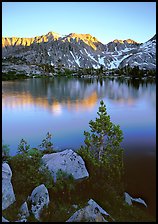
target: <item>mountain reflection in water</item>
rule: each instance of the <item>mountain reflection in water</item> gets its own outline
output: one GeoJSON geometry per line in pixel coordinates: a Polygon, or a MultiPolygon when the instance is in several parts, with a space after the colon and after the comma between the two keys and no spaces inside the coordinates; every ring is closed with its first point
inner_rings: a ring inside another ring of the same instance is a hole
{"type": "Polygon", "coordinates": [[[155,82],[142,80],[114,79],[105,78],[100,80],[96,78],[83,79],[79,78],[63,78],[31,79],[16,81],[8,81],[2,82],[2,139],[5,144],[9,144],[11,149],[11,155],[16,154],[18,144],[23,137],[31,147],[36,147],[40,145],[48,130],[53,136],[52,140],[55,148],[58,149],[73,148],[74,150],[85,144],[83,132],[89,129],[89,121],[96,118],[100,100],[103,99],[107,108],[107,113],[111,116],[111,121],[115,124],[119,124],[123,132],[124,138],[122,145],[125,150],[125,157],[126,178],[127,190],[137,196],[141,195],[148,202],[151,213],[156,213],[155,197],[156,193],[155,167],[156,137],[156,86],[155,82]],[[137,161],[133,160],[132,158],[137,158],[137,161]]]}
{"type": "Polygon", "coordinates": [[[38,145],[48,130],[54,135],[55,146],[63,148],[69,146],[69,147],[78,148],[83,142],[83,131],[88,128],[89,121],[97,116],[97,112],[100,100],[103,99],[107,107],[107,111],[114,123],[120,125],[124,133],[124,143],[127,149],[131,144],[132,140],[137,145],[142,145],[144,141],[146,146],[146,141],[150,142],[150,146],[155,147],[155,137],[156,105],[156,87],[155,83],[148,83],[144,81],[141,82],[137,81],[108,79],[80,79],[74,78],[70,79],[64,78],[53,78],[49,79],[31,79],[19,81],[12,81],[2,82],[3,95],[2,99],[3,119],[3,140],[15,148],[20,138],[26,138],[32,146],[38,145]],[[75,140],[73,145],[71,131],[69,136],[68,133],[73,128],[74,130],[75,140]],[[57,131],[61,127],[61,133],[57,131]],[[82,126],[82,132],[78,130],[82,126]],[[64,130],[66,135],[66,139],[64,136],[64,130]],[[39,125],[41,131],[39,133],[39,125]]]}

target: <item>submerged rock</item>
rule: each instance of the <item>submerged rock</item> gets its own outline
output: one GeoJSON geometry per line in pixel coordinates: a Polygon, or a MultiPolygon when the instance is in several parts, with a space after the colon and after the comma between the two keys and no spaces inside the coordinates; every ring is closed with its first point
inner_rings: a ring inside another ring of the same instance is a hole
{"type": "Polygon", "coordinates": [[[125,202],[130,205],[132,205],[132,202],[136,202],[142,204],[146,207],[147,207],[147,205],[143,199],[139,198],[134,198],[130,196],[126,191],[124,194],[125,198],[125,202]]]}
{"type": "Polygon", "coordinates": [[[11,181],[12,173],[10,166],[5,162],[6,163],[2,163],[2,210],[6,209],[7,208],[12,204],[14,203],[16,199],[15,200],[15,196],[13,188],[11,181]]]}
{"type": "Polygon", "coordinates": [[[56,182],[57,174],[58,171],[60,170],[70,175],[72,175],[75,180],[81,180],[89,177],[89,174],[86,168],[85,163],[82,158],[82,157],[77,154],[77,153],[70,149],[63,150],[65,151],[49,154],[44,155],[42,158],[43,163],[47,166],[49,170],[50,170],[55,182],[56,182]]]}

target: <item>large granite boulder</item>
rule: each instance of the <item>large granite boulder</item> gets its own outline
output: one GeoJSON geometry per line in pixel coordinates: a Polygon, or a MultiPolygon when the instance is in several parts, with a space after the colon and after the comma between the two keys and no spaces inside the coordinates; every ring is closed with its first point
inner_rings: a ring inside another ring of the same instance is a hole
{"type": "Polygon", "coordinates": [[[49,198],[49,194],[47,189],[44,184],[41,184],[41,185],[37,187],[33,190],[29,199],[31,202],[31,211],[34,215],[36,219],[40,221],[40,215],[42,211],[45,206],[49,206],[48,205],[50,201],[49,198]]]}
{"type": "Polygon", "coordinates": [[[58,171],[60,170],[68,174],[71,174],[75,180],[81,180],[89,177],[89,174],[86,168],[85,163],[81,157],[77,153],[70,149],[66,149],[66,150],[60,152],[49,154],[44,155],[42,158],[43,163],[46,165],[51,172],[55,182],[56,182],[57,174],[58,171]]]}
{"type": "Polygon", "coordinates": [[[147,205],[143,199],[139,198],[134,198],[130,196],[127,192],[124,193],[125,201],[128,205],[132,205],[134,201],[135,202],[139,203],[145,206],[146,208],[147,206],[147,205]]]}
{"type": "Polygon", "coordinates": [[[11,182],[12,172],[10,166],[5,162],[3,163],[2,164],[2,210],[6,209],[7,208],[12,204],[14,203],[16,199],[15,200],[15,195],[13,189],[12,183],[11,182]]]}
{"type": "Polygon", "coordinates": [[[92,199],[90,199],[87,204],[89,204],[88,205],[81,209],[75,212],[66,222],[84,222],[82,221],[89,222],[108,222],[105,218],[105,217],[108,218],[111,216],[102,208],[92,199]]]}

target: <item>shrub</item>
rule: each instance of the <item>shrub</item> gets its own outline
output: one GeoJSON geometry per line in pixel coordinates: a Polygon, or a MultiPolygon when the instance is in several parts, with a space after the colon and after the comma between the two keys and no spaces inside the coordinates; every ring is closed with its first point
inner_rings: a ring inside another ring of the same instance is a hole
{"type": "Polygon", "coordinates": [[[18,152],[18,154],[14,156],[10,157],[8,161],[11,167],[13,174],[13,175],[12,179],[14,188],[17,196],[19,196],[19,199],[22,198],[24,199],[27,195],[28,196],[35,187],[41,184],[45,184],[47,188],[48,188],[52,187],[54,182],[50,172],[43,164],[41,159],[42,155],[41,151],[35,148],[30,149],[25,140],[22,139],[19,145],[18,152]]]}
{"type": "Polygon", "coordinates": [[[2,162],[7,161],[10,156],[9,157],[10,150],[9,145],[5,144],[2,144],[2,162]]]}
{"type": "Polygon", "coordinates": [[[18,154],[27,153],[30,148],[30,144],[29,146],[26,141],[23,139],[21,139],[20,144],[18,146],[18,154]]]}
{"type": "Polygon", "coordinates": [[[53,143],[51,141],[52,135],[48,132],[47,131],[46,137],[43,139],[41,144],[39,145],[42,150],[43,148],[43,153],[46,153],[44,154],[49,153],[53,153],[54,152],[53,147],[53,143]]]}

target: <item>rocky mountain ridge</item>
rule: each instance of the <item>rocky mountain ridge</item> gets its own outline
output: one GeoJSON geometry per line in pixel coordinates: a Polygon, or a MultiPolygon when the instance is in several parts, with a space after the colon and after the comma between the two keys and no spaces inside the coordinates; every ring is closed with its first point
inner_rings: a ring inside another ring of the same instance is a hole
{"type": "MultiPolygon", "coordinates": [[[[45,35],[34,37],[36,38],[18,38],[14,37],[12,38],[2,37],[2,58],[6,60],[11,57],[19,58],[17,59],[24,61],[28,66],[33,65],[39,66],[41,64],[46,64],[51,65],[55,67],[63,67],[71,69],[82,68],[94,68],[96,69],[102,67],[106,69],[110,69],[121,68],[127,65],[131,67],[137,66],[141,69],[156,69],[156,35],[146,42],[144,43],[138,43],[133,40],[129,39],[125,40],[118,40],[116,39],[106,44],[101,43],[98,39],[89,34],[81,34],[71,33],[67,35],[61,35],[54,32],[50,32],[45,35]]],[[[6,69],[5,64],[3,64],[5,68],[6,69]]]]}

